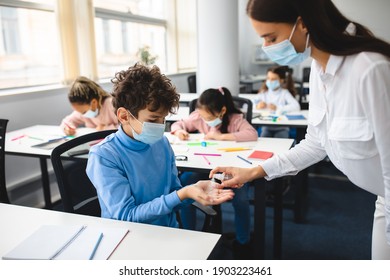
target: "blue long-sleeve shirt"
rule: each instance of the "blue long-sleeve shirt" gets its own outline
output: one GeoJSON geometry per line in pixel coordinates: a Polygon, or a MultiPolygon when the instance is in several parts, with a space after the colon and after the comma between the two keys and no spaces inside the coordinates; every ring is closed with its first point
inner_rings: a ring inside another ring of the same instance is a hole
{"type": "Polygon", "coordinates": [[[126,135],[120,126],[117,132],[109,136],[99,144],[91,148],[88,159],[87,174],[97,191],[102,217],[114,219],[174,227],[178,227],[174,210],[181,202],[176,191],[182,187],[179,179],[173,151],[166,137],[151,145],[146,144],[135,140],[126,135]]]}

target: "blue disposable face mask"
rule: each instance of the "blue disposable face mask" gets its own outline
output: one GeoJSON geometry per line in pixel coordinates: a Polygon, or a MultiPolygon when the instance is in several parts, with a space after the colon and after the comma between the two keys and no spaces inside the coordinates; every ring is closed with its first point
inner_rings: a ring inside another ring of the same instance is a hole
{"type": "Polygon", "coordinates": [[[147,122],[141,122],[137,119],[135,118],[138,122],[142,124],[142,130],[140,134],[136,133],[132,126],[131,126],[134,139],[135,139],[146,144],[150,145],[156,142],[162,138],[164,134],[165,130],[165,121],[163,124],[147,122]]]}
{"type": "Polygon", "coordinates": [[[273,61],[281,65],[295,65],[299,64],[308,58],[311,54],[311,49],[312,48],[308,47],[309,41],[309,34],[307,34],[307,38],[306,42],[305,51],[302,53],[297,53],[294,46],[290,41],[294,33],[297,23],[296,22],[291,33],[289,38],[277,44],[268,46],[263,46],[262,48],[266,55],[273,61]]]}
{"type": "Polygon", "coordinates": [[[91,109],[89,110],[83,114],[84,117],[89,118],[93,118],[97,117],[97,116],[99,112],[99,110],[97,109],[94,111],[92,111],[91,109]]]}
{"type": "Polygon", "coordinates": [[[269,90],[274,91],[280,87],[280,83],[279,80],[266,80],[266,85],[269,90]]]}
{"type": "Polygon", "coordinates": [[[222,121],[218,116],[217,118],[211,121],[205,121],[207,125],[211,127],[215,127],[221,124],[222,122],[222,121]]]}

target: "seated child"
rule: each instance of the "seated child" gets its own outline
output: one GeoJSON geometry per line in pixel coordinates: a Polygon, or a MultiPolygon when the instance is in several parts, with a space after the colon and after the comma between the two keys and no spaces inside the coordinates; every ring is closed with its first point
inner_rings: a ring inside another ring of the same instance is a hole
{"type": "Polygon", "coordinates": [[[61,123],[61,127],[66,135],[74,135],[76,132],[76,128],[82,126],[103,130],[114,129],[118,127],[118,122],[112,103],[112,96],[101,88],[97,83],[85,77],[81,76],[75,80],[71,87],[68,98],[74,111],[63,119],[61,123]]]}
{"type": "MultiPolygon", "coordinates": [[[[188,139],[189,132],[198,131],[205,134],[205,139],[240,141],[257,141],[258,137],[257,132],[251,124],[244,118],[243,114],[234,104],[231,93],[228,89],[223,87],[216,89],[209,89],[203,92],[198,99],[197,104],[197,110],[191,113],[188,118],[174,123],[171,127],[171,133],[183,140],[188,139]]],[[[236,258],[250,258],[249,248],[250,234],[250,214],[248,194],[248,186],[244,185],[241,189],[234,189],[235,193],[232,203],[235,210],[235,221],[236,237],[235,248],[236,258]],[[247,255],[239,256],[242,252],[247,253],[247,255]]],[[[182,215],[183,227],[190,229],[195,229],[196,225],[196,213],[189,208],[181,210],[182,215]]],[[[180,177],[182,184],[190,184],[194,182],[208,178],[208,174],[197,173],[193,172],[184,172],[180,177]]]]}
{"type": "Polygon", "coordinates": [[[87,171],[88,176],[96,188],[103,217],[113,219],[174,227],[178,227],[175,211],[179,208],[195,200],[204,205],[218,204],[231,199],[233,195],[233,191],[227,190],[219,191],[211,186],[211,181],[203,181],[184,187],[180,184],[174,154],[168,140],[164,137],[165,123],[165,118],[169,113],[173,113],[178,106],[179,98],[175,88],[167,77],[161,74],[157,65],[150,68],[140,64],[136,64],[127,70],[117,73],[114,79],[113,102],[120,125],[119,129],[97,145],[92,147],[88,158],[87,171]]]}
{"type": "MultiPolygon", "coordinates": [[[[267,109],[275,112],[278,114],[284,114],[288,112],[300,110],[300,105],[293,95],[295,95],[295,89],[293,80],[286,66],[279,66],[268,69],[267,74],[267,79],[263,84],[256,97],[253,101],[257,109],[267,109]]],[[[289,127],[271,126],[262,126],[260,137],[266,137],[289,138],[289,127]]]]}

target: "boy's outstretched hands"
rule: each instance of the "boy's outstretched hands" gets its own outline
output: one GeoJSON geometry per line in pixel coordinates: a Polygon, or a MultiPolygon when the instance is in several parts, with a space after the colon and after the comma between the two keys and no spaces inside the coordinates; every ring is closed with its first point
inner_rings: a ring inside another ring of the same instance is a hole
{"type": "Polygon", "coordinates": [[[188,198],[193,199],[203,205],[217,205],[232,199],[234,195],[234,191],[230,190],[221,189],[217,183],[207,180],[199,181],[196,184],[190,185],[178,191],[179,198],[182,200],[188,198]]]}

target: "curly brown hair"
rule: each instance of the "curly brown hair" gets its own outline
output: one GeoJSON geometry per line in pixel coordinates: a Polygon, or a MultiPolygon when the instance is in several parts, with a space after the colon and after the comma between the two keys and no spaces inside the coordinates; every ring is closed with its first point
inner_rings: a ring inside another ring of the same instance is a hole
{"type": "Polygon", "coordinates": [[[163,109],[167,110],[170,113],[175,113],[179,104],[179,95],[169,78],[162,74],[157,66],[148,67],[137,62],[135,65],[125,70],[116,73],[115,77],[111,81],[113,84],[113,105],[116,111],[119,107],[123,107],[130,111],[133,116],[138,117],[138,112],[146,108],[153,112],[163,109]]]}

